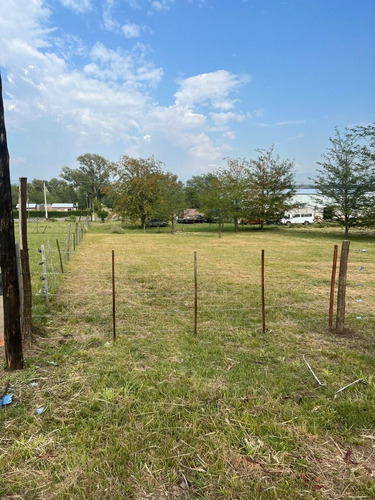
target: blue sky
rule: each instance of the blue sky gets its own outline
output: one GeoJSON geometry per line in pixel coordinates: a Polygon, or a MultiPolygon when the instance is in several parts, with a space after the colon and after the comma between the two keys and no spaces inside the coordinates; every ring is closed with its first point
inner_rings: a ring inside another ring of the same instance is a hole
{"type": "Polygon", "coordinates": [[[77,155],[95,153],[115,162],[123,155],[146,158],[152,155],[183,181],[225,164],[225,157],[250,159],[256,157],[256,150],[274,146],[281,158],[295,159],[297,182],[305,182],[315,174],[317,163],[328,146],[335,129],[375,122],[375,0],[0,0],[0,62],[12,181],[17,182],[20,176],[47,180],[60,174],[62,167],[78,168],[77,155]]]}

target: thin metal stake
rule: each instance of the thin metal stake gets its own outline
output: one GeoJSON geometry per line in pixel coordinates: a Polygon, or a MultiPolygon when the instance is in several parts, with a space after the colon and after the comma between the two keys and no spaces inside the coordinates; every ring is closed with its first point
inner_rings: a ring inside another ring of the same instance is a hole
{"type": "Polygon", "coordinates": [[[112,313],[113,319],[113,340],[116,341],[116,312],[115,291],[115,253],[113,249],[112,251],[112,295],[113,301],[112,299],[113,305],[113,315],[112,313]]]}
{"type": "Polygon", "coordinates": [[[262,330],[264,334],[266,331],[266,327],[265,306],[265,279],[264,275],[265,259],[265,252],[266,251],[262,250],[261,255],[261,289],[262,309],[262,330]]]}
{"type": "Polygon", "coordinates": [[[194,311],[195,309],[194,328],[194,334],[197,335],[197,322],[198,314],[197,310],[198,306],[198,290],[197,271],[197,253],[198,252],[194,251],[194,271],[195,291],[195,304],[194,311]]]}

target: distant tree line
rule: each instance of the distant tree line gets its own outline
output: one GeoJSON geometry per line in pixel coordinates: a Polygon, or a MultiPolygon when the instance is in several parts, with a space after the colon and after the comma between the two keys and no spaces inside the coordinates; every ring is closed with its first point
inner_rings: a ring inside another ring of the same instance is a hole
{"type": "MultiPolygon", "coordinates": [[[[190,179],[184,185],[174,173],[163,171],[163,164],[151,157],[145,159],[122,156],[118,162],[111,162],[98,155],[87,153],[78,157],[79,168],[63,167],[59,180],[55,178],[47,181],[33,179],[28,185],[28,197],[31,203],[44,203],[44,183],[48,193],[47,197],[55,202],[76,202],[81,210],[94,211],[104,220],[107,214],[106,208],[111,209],[122,218],[145,226],[150,218],[160,218],[170,222],[173,232],[177,214],[187,207],[195,209],[218,222],[220,231],[224,221],[232,220],[237,231],[239,220],[244,218],[259,222],[261,229],[268,220],[279,220],[292,206],[292,200],[296,190],[294,161],[287,159],[281,159],[272,146],[266,150],[257,150],[255,159],[225,158],[226,165],[190,179]]],[[[375,186],[375,124],[347,129],[342,134],[336,129],[334,138],[330,138],[331,146],[322,157],[315,179],[310,179],[311,185],[324,200],[329,200],[329,206],[325,212],[327,216],[340,222],[344,227],[346,236],[352,226],[370,226],[374,224],[375,186]]],[[[13,185],[13,204],[18,202],[18,187],[13,185]]]]}

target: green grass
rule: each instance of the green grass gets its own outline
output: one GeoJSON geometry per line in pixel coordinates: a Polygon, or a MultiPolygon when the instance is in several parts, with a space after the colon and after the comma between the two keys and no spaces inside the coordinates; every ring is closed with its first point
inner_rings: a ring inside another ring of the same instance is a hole
{"type": "MultiPolygon", "coordinates": [[[[0,438],[0,498],[56,499],[226,499],[375,498],[374,424],[375,420],[374,341],[375,298],[374,294],[375,242],[364,233],[354,234],[351,242],[347,296],[347,335],[338,336],[327,328],[327,309],[333,248],[342,238],[341,230],[320,228],[266,228],[265,232],[246,227],[236,235],[226,230],[221,239],[204,225],[188,226],[172,235],[166,230],[123,229],[124,233],[112,231],[119,224],[94,224],[71,259],[48,310],[44,308],[33,348],[25,353],[27,362],[25,370],[9,374],[14,402],[0,410],[0,424],[4,431],[0,438]],[[266,256],[266,333],[262,333],[260,286],[260,255],[263,248],[266,256]],[[111,250],[115,250],[117,328],[117,342],[112,342],[111,250]],[[194,337],[194,250],[198,259],[198,335],[194,337]],[[324,384],[318,387],[302,356],[324,384]],[[334,396],[337,390],[358,379],[362,381],[334,396]],[[40,405],[46,409],[40,416],[35,411],[40,405]]],[[[41,244],[41,235],[30,234],[30,249],[41,244]]]]}

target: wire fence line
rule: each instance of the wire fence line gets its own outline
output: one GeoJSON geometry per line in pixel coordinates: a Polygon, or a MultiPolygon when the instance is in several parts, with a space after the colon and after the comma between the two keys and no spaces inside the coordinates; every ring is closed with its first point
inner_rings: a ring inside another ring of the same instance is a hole
{"type": "MultiPolygon", "coordinates": [[[[71,256],[75,254],[87,228],[71,225],[66,233],[42,231],[43,236],[57,235],[65,240],[65,245],[55,249],[48,240],[41,253],[45,252],[42,261],[31,270],[32,282],[33,319],[42,322],[60,321],[64,323],[78,321],[91,326],[96,323],[104,333],[111,329],[114,313],[120,332],[134,332],[139,328],[153,329],[156,315],[168,315],[164,328],[172,328],[174,321],[190,330],[193,322],[195,306],[193,268],[193,255],[172,259],[166,254],[159,257],[158,272],[150,268],[145,263],[133,262],[134,256],[123,250],[121,241],[113,241],[116,259],[115,295],[112,286],[111,254],[94,251],[89,244],[82,250],[84,257],[81,267],[72,269],[68,264],[71,256]],[[115,298],[117,310],[112,310],[115,298]],[[68,234],[76,236],[69,240],[68,234]],[[65,265],[59,267],[59,260],[65,265]]],[[[294,247],[286,258],[285,253],[274,249],[266,252],[264,309],[267,321],[267,328],[308,326],[312,318],[324,326],[328,314],[330,259],[309,261],[299,247],[294,247]],[[286,274],[286,259],[290,268],[286,274]]],[[[227,267],[217,266],[214,270],[211,263],[197,247],[199,259],[197,274],[198,280],[197,298],[198,320],[200,329],[240,331],[258,330],[262,327],[260,261],[253,248],[250,255],[234,251],[234,257],[241,262],[241,266],[231,265],[227,267]]],[[[347,291],[347,316],[352,325],[357,321],[372,321],[375,317],[375,295],[373,283],[368,277],[375,274],[374,263],[369,251],[359,248],[352,251],[356,262],[350,264],[347,291]]],[[[124,238],[132,240],[133,236],[125,234],[124,238]]]]}
{"type": "MultiPolygon", "coordinates": [[[[131,260],[128,253],[120,252],[116,254],[115,296],[116,304],[115,316],[118,329],[123,333],[134,333],[140,328],[154,329],[155,315],[168,314],[167,329],[176,321],[180,324],[192,325],[194,312],[193,260],[184,269],[184,273],[170,272],[170,267],[160,272],[127,268],[131,260]]],[[[205,269],[210,264],[201,259],[198,274],[198,322],[201,330],[219,331],[224,328],[231,331],[251,331],[260,329],[262,323],[259,264],[246,271],[240,270],[234,273],[225,269],[213,272],[205,269]]],[[[101,331],[108,332],[113,321],[113,304],[114,294],[110,284],[113,277],[110,267],[110,256],[87,251],[88,247],[84,251],[87,266],[60,274],[65,276],[64,288],[47,292],[53,302],[49,309],[34,307],[34,317],[41,321],[79,321],[90,326],[96,323],[101,331]],[[92,273],[92,266],[100,264],[100,268],[92,273]]],[[[329,269],[328,262],[315,264],[310,262],[299,271],[300,263],[295,264],[297,280],[304,280],[303,289],[291,286],[291,279],[285,276],[285,272],[274,265],[286,263],[271,256],[266,264],[266,299],[265,306],[268,330],[280,327],[308,327],[312,317],[323,325],[327,320],[329,291],[329,271],[325,278],[308,275],[316,269],[329,269]]],[[[366,289],[367,300],[363,299],[365,291],[359,286],[363,277],[368,275],[374,264],[366,254],[363,266],[352,265],[350,271],[350,281],[348,288],[347,314],[350,321],[373,320],[375,316],[373,289],[366,289]]],[[[38,299],[45,298],[45,292],[40,290],[34,294],[38,299]]],[[[53,273],[49,269],[46,274],[47,280],[53,273]]],[[[178,262],[171,262],[175,268],[179,267],[178,262]]]]}

